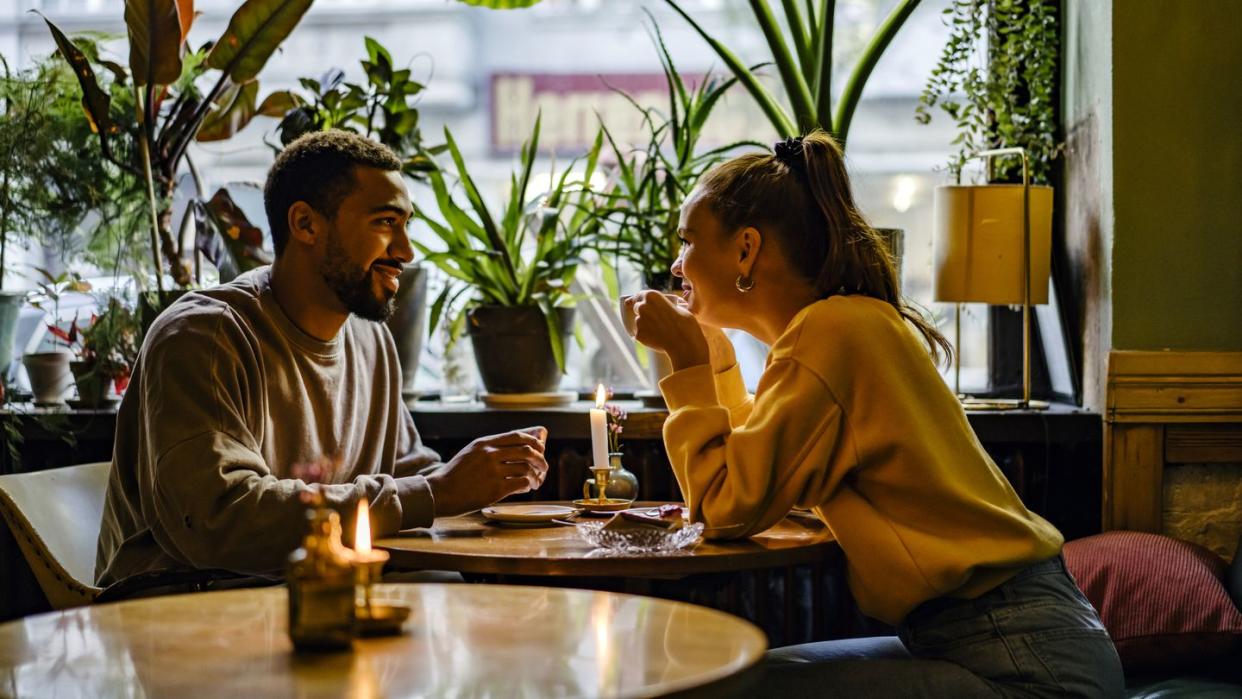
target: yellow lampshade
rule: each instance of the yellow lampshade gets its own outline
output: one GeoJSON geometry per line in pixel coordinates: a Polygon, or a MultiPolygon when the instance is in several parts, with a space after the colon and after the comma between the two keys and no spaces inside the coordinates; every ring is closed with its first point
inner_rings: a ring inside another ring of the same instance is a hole
{"type": "MultiPolygon", "coordinates": [[[[935,282],[934,297],[936,301],[985,303],[997,305],[1023,304],[1023,185],[957,185],[937,187],[934,194],[934,242],[935,282]]],[[[1053,190],[1047,186],[1030,186],[1030,304],[1047,304],[1050,261],[1053,190]]]]}

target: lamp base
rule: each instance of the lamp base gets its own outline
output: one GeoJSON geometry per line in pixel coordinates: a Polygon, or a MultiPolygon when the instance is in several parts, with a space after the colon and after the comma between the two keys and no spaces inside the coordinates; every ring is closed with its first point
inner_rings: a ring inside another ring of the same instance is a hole
{"type": "Polygon", "coordinates": [[[1049,402],[1037,400],[980,398],[963,395],[959,397],[964,409],[968,411],[1000,411],[1023,410],[1048,410],[1049,402]]]}

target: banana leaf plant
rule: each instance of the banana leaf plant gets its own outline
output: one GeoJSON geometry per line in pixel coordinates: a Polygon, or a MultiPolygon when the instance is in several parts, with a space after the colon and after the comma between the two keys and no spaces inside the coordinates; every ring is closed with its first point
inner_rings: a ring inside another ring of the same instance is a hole
{"type": "Polygon", "coordinates": [[[585,157],[585,170],[573,181],[573,163],[553,181],[549,192],[530,192],[541,122],[538,117],[531,136],[522,147],[518,172],[511,174],[508,199],[501,211],[495,212],[486,204],[449,130],[445,130],[446,144],[467,202],[465,207],[459,205],[440,169],[427,173],[442,219],[434,218],[421,210],[415,212],[445,247],[436,251],[416,241],[412,245],[451,279],[432,304],[430,326],[433,332],[442,320],[448,324],[450,342],[462,336],[468,309],[479,306],[539,307],[545,319],[557,365],[565,370],[564,343],[554,309],[573,302],[572,284],[585,253],[595,247],[602,222],[593,215],[595,195],[588,186],[596,168],[603,141],[602,131],[585,157]]]}
{"type": "MultiPolygon", "coordinates": [[[[242,273],[273,262],[274,256],[264,245],[264,231],[251,222],[244,210],[237,204],[229,188],[222,187],[208,200],[195,200],[191,205],[196,225],[196,247],[218,269],[220,282],[227,282],[242,273]]],[[[234,183],[232,187],[240,187],[254,190],[257,197],[262,198],[261,186],[251,183],[234,183]]]]}
{"type": "MultiPolygon", "coordinates": [[[[681,206],[702,175],[714,165],[724,160],[729,151],[745,145],[765,147],[757,142],[735,142],[699,153],[699,142],[708,118],[726,92],[738,82],[736,78],[722,80],[709,73],[694,84],[688,84],[676,68],[658,27],[652,18],[651,38],[658,52],[667,83],[667,111],[642,106],[626,93],[619,91],[641,114],[641,123],[647,138],[642,146],[626,147],[618,143],[605,124],[602,128],[616,161],[607,198],[595,213],[609,224],[605,228],[603,247],[616,260],[627,260],[649,281],[664,280],[656,285],[672,283],[669,270],[680,252],[677,231],[681,206]]],[[[604,258],[605,277],[612,295],[618,294],[615,265],[604,258]]]]}
{"type": "Polygon", "coordinates": [[[833,100],[833,35],[835,0],[781,0],[786,26],[781,26],[768,0],[749,0],[749,4],[767,43],[789,103],[788,111],[759,80],[753,68],[748,68],[734,52],[710,34],[674,0],[664,0],[701,35],[753,98],[781,138],[802,136],[817,128],[834,136],[843,147],[847,142],[848,132],[864,86],[884,51],[921,0],[901,0],[878,28],[850,73],[834,109],[833,100]]]}
{"type": "Polygon", "coordinates": [[[205,196],[199,176],[186,152],[191,142],[227,139],[257,115],[282,116],[289,106],[288,94],[275,93],[259,103],[256,76],[312,4],[312,0],[246,0],[233,14],[223,35],[196,50],[187,45],[187,37],[195,16],[193,0],[126,0],[124,16],[129,38],[129,68],[112,62],[99,62],[118,81],[132,86],[138,119],[133,129],[125,129],[110,113],[111,96],[100,85],[94,68],[84,52],[52,22],[44,17],[62,57],[71,65],[81,86],[85,113],[99,139],[101,156],[123,170],[145,180],[151,220],[151,251],[157,289],[163,298],[163,273],[168,273],[179,287],[188,287],[192,283],[184,237],[173,233],[171,203],[181,165],[188,166],[201,198],[205,196]],[[121,152],[135,153],[135,158],[120,157],[121,152]],[[126,147],[113,147],[123,139],[126,147]]]}

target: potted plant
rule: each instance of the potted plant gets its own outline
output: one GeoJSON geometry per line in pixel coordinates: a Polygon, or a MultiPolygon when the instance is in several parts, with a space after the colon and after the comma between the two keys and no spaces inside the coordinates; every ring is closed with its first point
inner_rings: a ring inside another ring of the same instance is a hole
{"type": "MultiPolygon", "coordinates": [[[[993,157],[988,164],[985,183],[937,187],[938,219],[960,218],[964,210],[991,211],[1022,210],[1024,160],[1030,185],[1026,207],[1030,215],[1029,252],[989,266],[991,272],[1020,285],[1024,273],[1034,280],[1029,291],[1030,303],[1047,303],[1047,280],[1051,261],[1054,193],[1049,183],[1055,161],[1061,153],[1055,92],[1059,66],[1058,49],[1060,41],[1057,3],[1047,0],[1019,3],[991,0],[956,0],[945,12],[951,33],[922,93],[915,117],[920,123],[929,123],[938,107],[956,124],[958,149],[946,167],[959,183],[964,164],[983,153],[1001,149],[1022,148],[1024,157],[993,157]],[[1024,272],[1020,263],[1029,256],[1029,268],[1024,272]]],[[[993,335],[1021,334],[1028,343],[1030,314],[1027,308],[1020,319],[1004,305],[992,305],[988,311],[993,335]]],[[[1024,402],[1030,398],[1030,357],[1023,361],[1022,376],[1003,375],[993,360],[990,372],[994,391],[1004,391],[1004,384],[1015,382],[1024,386],[1024,402]]],[[[936,284],[938,298],[964,300],[960,282],[949,285],[938,276],[936,284]]],[[[937,240],[937,257],[963,259],[953,246],[937,240]]],[[[993,298],[991,304],[1008,304],[1024,295],[1010,292],[1007,299],[993,298]]],[[[1077,395],[1077,373],[1070,371],[1073,394],[1077,395]]],[[[1076,336],[1070,327],[1061,328],[1066,337],[1076,336]]],[[[1054,273],[1051,279],[1059,292],[1061,285],[1054,273]]],[[[991,341],[989,353],[1003,345],[991,341]]]]}
{"type": "MultiPolygon", "coordinates": [[[[654,107],[644,107],[622,92],[640,113],[646,143],[629,148],[619,145],[605,124],[603,128],[616,162],[610,177],[611,187],[596,214],[607,222],[601,248],[615,260],[626,260],[637,268],[646,287],[669,292],[677,283],[669,271],[680,253],[677,231],[681,206],[702,175],[714,165],[724,160],[729,151],[744,145],[764,146],[754,142],[738,142],[700,153],[699,141],[708,118],[726,92],[737,82],[736,78],[723,81],[708,73],[695,85],[688,85],[676,68],[653,20],[652,39],[657,49],[668,86],[668,103],[666,113],[654,107]]],[[[615,270],[609,269],[606,277],[615,285],[615,270]]]]}
{"type": "Polygon", "coordinates": [[[60,305],[63,295],[70,292],[87,293],[92,287],[75,272],[65,272],[54,276],[46,270],[36,269],[43,279],[37,283],[38,291],[30,304],[52,317],[46,328],[52,337],[51,350],[24,354],[23,360],[28,376],[35,405],[57,405],[63,403],[63,395],[73,382],[70,365],[76,340],[76,317],[67,332],[60,327],[60,305]]]}
{"type": "MultiPolygon", "coordinates": [[[[1060,35],[1055,3],[1039,0],[1027,3],[996,2],[992,0],[956,0],[947,11],[950,36],[920,98],[915,117],[920,123],[929,124],[937,106],[956,124],[958,135],[953,142],[959,146],[946,167],[958,179],[964,164],[981,150],[1020,146],[1028,152],[1031,181],[1046,185],[1064,144],[1059,141],[1055,99],[1060,35]]],[[[998,161],[994,181],[1010,183],[1021,182],[1021,160],[998,161]]]]}
{"type": "Polygon", "coordinates": [[[138,353],[139,323],[133,311],[117,296],[109,296],[104,300],[102,311],[93,315],[89,323],[83,328],[74,323],[67,336],[58,327],[52,331],[71,343],[76,339],[79,344],[78,359],[70,364],[78,392],[78,402],[84,407],[98,407],[109,402],[108,394],[115,383],[118,394],[123,391],[138,353]]]}
{"type": "MultiPolygon", "coordinates": [[[[846,148],[850,128],[865,85],[883,53],[921,0],[900,0],[877,29],[851,70],[834,109],[833,98],[833,55],[834,3],[827,0],[806,0],[804,14],[796,1],[782,1],[786,27],[780,25],[767,0],[750,0],[751,9],[768,45],[790,108],[786,109],[759,80],[754,67],[748,67],[726,46],[711,35],[674,0],[664,0],[704,38],[756,102],[781,138],[801,136],[819,128],[835,138],[842,148],[846,148]]],[[[904,240],[901,229],[874,229],[886,241],[900,272],[904,240]]]]}
{"type": "Polygon", "coordinates": [[[100,157],[145,184],[151,261],[158,297],[144,300],[156,311],[172,299],[164,294],[163,274],[169,274],[178,288],[187,289],[192,282],[184,236],[173,234],[171,200],[182,165],[188,166],[201,198],[206,196],[198,173],[187,153],[191,141],[225,139],[259,114],[283,115],[289,99],[279,92],[258,103],[257,74],[311,5],[312,0],[245,0],[232,16],[224,35],[195,51],[186,42],[195,15],[192,0],[156,0],[144,3],[127,3],[125,15],[130,51],[128,68],[107,60],[96,62],[112,80],[101,84],[89,55],[49,20],[45,19],[61,55],[72,68],[83,91],[82,106],[98,138],[100,157]],[[117,109],[113,97],[118,86],[127,89],[132,96],[133,120],[117,109]]]}
{"type": "MultiPolygon", "coordinates": [[[[423,143],[417,102],[426,86],[412,78],[412,69],[396,67],[389,51],[372,37],[365,37],[366,58],[360,61],[366,83],[347,82],[342,70],[334,69],[317,79],[303,78],[299,81],[305,93],[291,93],[291,107],[284,115],[278,127],[281,148],[305,133],[333,129],[348,130],[376,140],[388,147],[403,161],[403,173],[415,181],[425,183],[436,166],[432,156],[444,152],[444,146],[427,147],[423,143]]],[[[386,323],[396,343],[402,370],[404,395],[412,398],[425,332],[427,282],[427,269],[416,263],[406,266],[402,273],[392,315],[386,323]]]]}
{"type": "Polygon", "coordinates": [[[16,275],[12,258],[13,246],[40,245],[63,260],[80,252],[89,253],[92,262],[100,263],[113,252],[106,245],[84,246],[79,234],[83,221],[93,212],[95,229],[110,229],[123,210],[134,203],[137,190],[112,168],[88,152],[95,138],[82,116],[78,85],[71,71],[56,57],[48,55],[21,71],[13,72],[1,56],[0,61],[4,71],[0,85],[0,376],[8,370],[13,356],[15,323],[27,293],[5,290],[16,275]]]}
{"type": "Polygon", "coordinates": [[[565,366],[565,339],[571,332],[573,317],[571,286],[584,253],[595,245],[600,223],[592,214],[594,196],[588,185],[597,163],[603,139],[601,131],[587,156],[580,180],[571,181],[572,165],[553,181],[550,192],[530,192],[541,121],[537,118],[531,137],[522,147],[519,171],[511,175],[509,197],[502,211],[495,212],[485,203],[450,132],[445,131],[447,146],[468,202],[468,210],[457,203],[439,169],[427,173],[443,220],[438,220],[419,210],[416,214],[446,247],[435,251],[415,241],[416,248],[451,279],[432,305],[430,325],[434,328],[443,317],[453,341],[464,331],[470,335],[482,380],[489,394],[547,393],[557,389],[565,366]]]}

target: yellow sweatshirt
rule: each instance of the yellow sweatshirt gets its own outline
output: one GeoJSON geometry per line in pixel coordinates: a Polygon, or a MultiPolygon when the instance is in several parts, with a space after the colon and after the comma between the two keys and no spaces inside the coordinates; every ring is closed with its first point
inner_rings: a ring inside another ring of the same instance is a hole
{"type": "Polygon", "coordinates": [[[688,368],[667,377],[659,384],[671,411],[663,433],[672,467],[694,520],[706,523],[708,538],[743,538],[774,526],[792,507],[811,508],[829,527],[846,555],[849,585],[861,609],[870,616],[895,625],[920,603],[941,596],[974,598],[997,586],[1023,567],[1058,554],[1064,539],[1051,524],[1027,510],[973,433],[961,405],[942,380],[919,337],[890,304],[864,296],[837,296],[809,305],[798,314],[771,349],[756,395],[747,396],[736,364],[715,374],[708,364],[688,368]]]}

